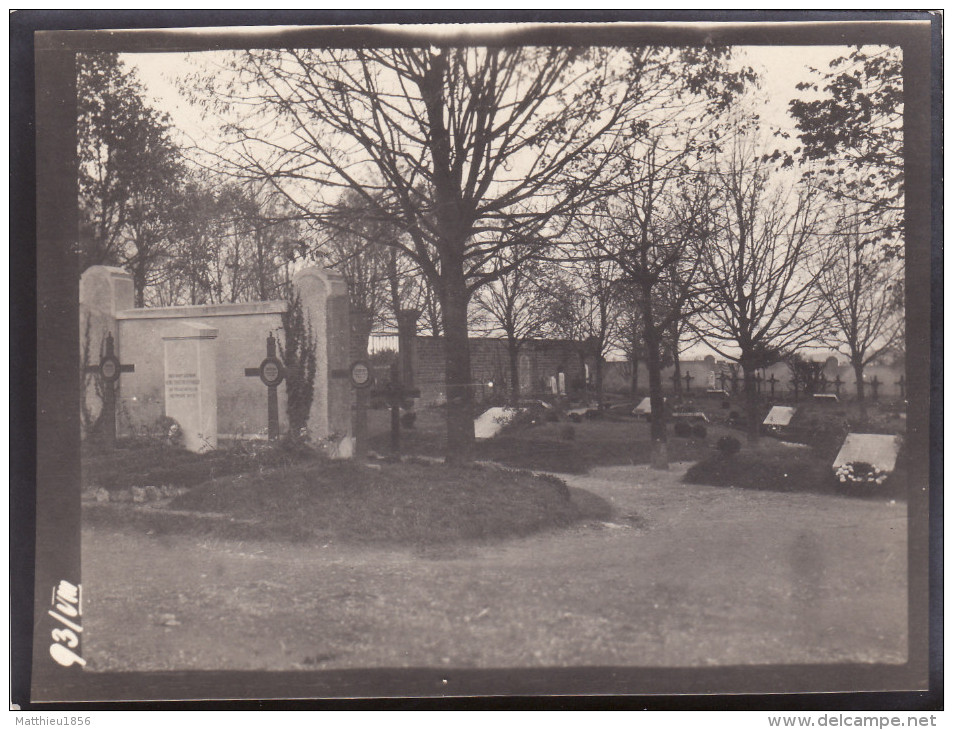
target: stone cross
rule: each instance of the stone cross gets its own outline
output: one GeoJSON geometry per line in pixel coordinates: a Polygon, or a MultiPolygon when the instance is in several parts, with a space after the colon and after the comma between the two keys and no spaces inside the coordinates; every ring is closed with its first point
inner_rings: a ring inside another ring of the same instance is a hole
{"type": "Polygon", "coordinates": [[[771,397],[774,398],[775,394],[775,386],[778,381],[772,372],[771,377],[767,381],[770,385],[771,393],[771,397]]]}
{"type": "Polygon", "coordinates": [[[114,339],[112,333],[108,331],[105,343],[105,351],[98,365],[91,365],[86,367],[85,372],[91,374],[98,374],[102,381],[104,391],[103,400],[103,425],[106,442],[109,446],[114,446],[116,439],[116,395],[115,386],[121,374],[135,372],[135,366],[131,364],[121,364],[114,351],[114,339]]]}
{"type": "Polygon", "coordinates": [[[372,390],[372,395],[382,397],[391,409],[391,447],[394,454],[400,453],[400,407],[407,398],[420,398],[420,391],[416,388],[406,388],[401,382],[399,365],[395,360],[390,367],[390,381],[383,386],[372,390]]]}
{"type": "Polygon", "coordinates": [[[872,396],[874,400],[878,400],[878,391],[879,387],[882,383],[878,379],[876,374],[870,383],[872,390],[872,396]]]}
{"type": "Polygon", "coordinates": [[[904,375],[901,375],[900,379],[895,383],[899,386],[901,398],[905,398],[905,388],[906,384],[904,375]]]}
{"type": "Polygon", "coordinates": [[[257,368],[245,368],[244,373],[246,377],[259,377],[268,389],[267,400],[268,434],[269,440],[277,440],[279,436],[279,421],[277,388],[284,379],[286,370],[282,362],[278,359],[276,349],[276,341],[272,333],[270,331],[266,341],[266,357],[257,368]]]}
{"type": "Polygon", "coordinates": [[[686,393],[690,392],[690,384],[693,379],[690,372],[686,372],[684,376],[685,384],[685,389],[686,393]]]}

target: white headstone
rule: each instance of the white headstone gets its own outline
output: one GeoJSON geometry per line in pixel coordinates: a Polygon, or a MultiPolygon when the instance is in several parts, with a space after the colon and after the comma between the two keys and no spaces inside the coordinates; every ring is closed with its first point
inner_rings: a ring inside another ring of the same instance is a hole
{"type": "Polygon", "coordinates": [[[637,415],[646,415],[651,414],[651,401],[650,397],[645,397],[634,410],[633,413],[637,415]]]}
{"type": "Polygon", "coordinates": [[[849,433],[832,465],[834,469],[853,462],[864,462],[890,473],[894,470],[900,445],[900,441],[898,437],[892,435],[872,434],[861,434],[849,433]]]}
{"type": "Polygon", "coordinates": [[[556,376],[550,376],[550,385],[551,391],[553,395],[558,395],[559,391],[558,388],[558,384],[556,376]]]}
{"type": "Polygon", "coordinates": [[[767,415],[763,422],[764,425],[781,427],[789,425],[796,410],[795,408],[786,406],[773,406],[767,415]]]}
{"type": "Polygon", "coordinates": [[[708,389],[713,390],[716,386],[716,378],[715,371],[712,370],[708,372],[707,381],[708,389]]]}
{"type": "Polygon", "coordinates": [[[165,397],[165,415],[176,420],[182,430],[183,446],[192,452],[201,452],[217,448],[217,396],[216,341],[218,330],[201,324],[182,322],[169,329],[164,335],[165,397]]]}
{"type": "Polygon", "coordinates": [[[501,407],[494,407],[489,409],[475,419],[474,426],[474,431],[476,439],[487,439],[496,436],[502,428],[514,418],[522,409],[517,409],[501,407]]]}
{"type": "Polygon", "coordinates": [[[558,379],[559,395],[566,395],[566,376],[564,372],[558,372],[558,379]]]}

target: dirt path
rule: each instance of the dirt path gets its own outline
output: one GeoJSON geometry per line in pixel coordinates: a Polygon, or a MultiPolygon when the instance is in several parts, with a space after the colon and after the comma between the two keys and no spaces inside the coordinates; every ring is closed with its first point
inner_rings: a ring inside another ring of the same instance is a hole
{"type": "Polygon", "coordinates": [[[177,535],[153,536],[95,528],[84,531],[83,570],[87,659],[93,670],[236,669],[283,669],[428,666],[511,667],[591,665],[690,666],[773,663],[904,662],[906,651],[906,505],[813,495],[769,493],[681,484],[681,468],[658,474],[644,467],[606,467],[566,481],[610,500],[617,511],[614,520],[497,544],[426,550],[233,542],[177,535]]]}

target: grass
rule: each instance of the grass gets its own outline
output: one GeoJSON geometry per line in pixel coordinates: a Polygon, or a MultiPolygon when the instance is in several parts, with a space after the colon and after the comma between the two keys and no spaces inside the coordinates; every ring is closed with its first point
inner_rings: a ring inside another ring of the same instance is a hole
{"type": "Polygon", "coordinates": [[[906,500],[905,473],[900,462],[896,471],[879,487],[847,486],[837,481],[832,472],[829,457],[811,448],[790,448],[765,439],[757,447],[743,446],[741,452],[730,457],[714,454],[694,464],[686,473],[685,481],[694,484],[791,493],[806,493],[847,496],[872,499],[906,500]]]}
{"type": "MultiPolygon", "coordinates": [[[[513,468],[581,475],[599,465],[632,465],[649,463],[651,453],[651,442],[648,422],[632,416],[606,413],[600,418],[573,423],[563,421],[511,428],[496,438],[476,441],[475,456],[476,460],[494,461],[513,468]]],[[[415,429],[402,431],[402,452],[441,457],[445,454],[444,427],[445,413],[441,408],[419,410],[415,429]]],[[[708,425],[706,439],[687,439],[673,436],[669,425],[668,452],[671,461],[690,461],[705,457],[720,436],[740,432],[721,424],[708,425]]],[[[371,446],[383,454],[389,451],[389,422],[386,411],[370,411],[371,446]]]]}
{"type": "Polygon", "coordinates": [[[608,504],[593,495],[574,500],[563,481],[524,473],[475,467],[451,467],[440,464],[390,463],[377,469],[337,461],[297,466],[212,480],[178,497],[169,504],[169,509],[221,513],[240,520],[257,520],[276,535],[289,535],[302,539],[320,539],[362,543],[425,544],[519,536],[553,528],[564,527],[585,519],[605,519],[610,511],[608,504]]]}

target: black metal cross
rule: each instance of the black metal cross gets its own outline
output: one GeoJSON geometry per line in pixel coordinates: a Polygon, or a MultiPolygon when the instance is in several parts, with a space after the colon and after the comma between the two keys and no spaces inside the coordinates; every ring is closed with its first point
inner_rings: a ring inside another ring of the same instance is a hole
{"type": "Polygon", "coordinates": [[[372,389],[372,396],[382,397],[391,409],[391,446],[394,453],[399,453],[400,445],[400,408],[408,398],[420,398],[420,392],[418,388],[405,388],[401,382],[399,366],[395,360],[390,367],[390,380],[384,386],[372,389]]]}
{"type": "Polygon", "coordinates": [[[721,390],[726,392],[726,383],[729,379],[727,375],[722,371],[719,378],[721,385],[721,390]]]}
{"type": "Polygon", "coordinates": [[[882,383],[878,379],[876,374],[870,383],[872,390],[873,401],[878,399],[878,391],[879,387],[882,383]]]}
{"type": "Polygon", "coordinates": [[[266,357],[257,368],[245,368],[245,377],[259,377],[268,388],[267,395],[268,434],[269,440],[277,440],[279,436],[279,422],[277,388],[284,379],[287,370],[277,356],[275,338],[270,331],[266,341],[266,357]]]}
{"type": "Polygon", "coordinates": [[[766,380],[770,385],[771,393],[771,397],[774,398],[775,394],[775,383],[781,382],[776,378],[774,373],[772,373],[770,378],[766,380]]]}
{"type": "Polygon", "coordinates": [[[690,372],[686,372],[684,376],[685,384],[685,389],[686,393],[690,392],[690,384],[693,378],[690,372]]]}
{"type": "Polygon", "coordinates": [[[905,399],[905,388],[906,384],[904,375],[901,375],[900,379],[895,383],[899,386],[900,390],[901,397],[905,399]]]}
{"type": "Polygon", "coordinates": [[[114,338],[109,331],[105,341],[105,351],[98,365],[85,367],[85,372],[91,374],[98,374],[102,380],[104,393],[103,398],[103,409],[102,413],[104,433],[107,445],[115,446],[116,434],[116,398],[115,385],[122,373],[130,373],[135,371],[135,366],[131,364],[121,364],[114,351],[114,338]]]}
{"type": "Polygon", "coordinates": [[[838,397],[840,396],[840,390],[843,384],[839,374],[838,373],[833,383],[835,388],[835,392],[838,397]]]}

